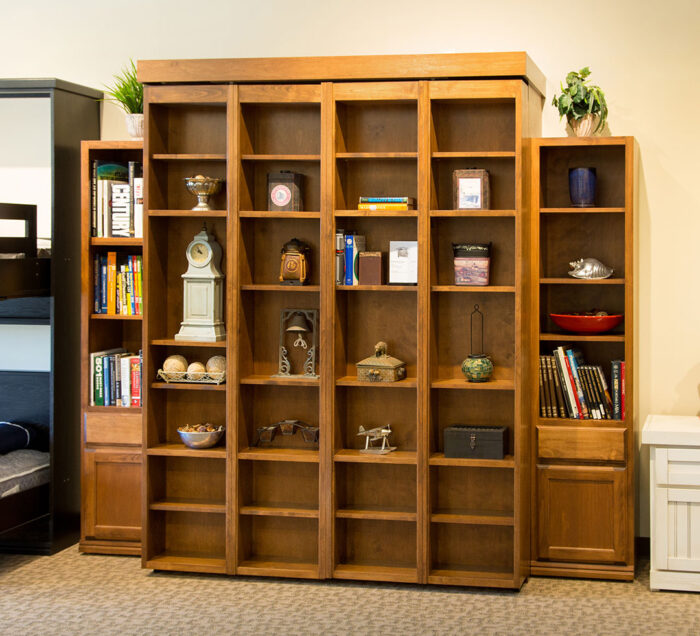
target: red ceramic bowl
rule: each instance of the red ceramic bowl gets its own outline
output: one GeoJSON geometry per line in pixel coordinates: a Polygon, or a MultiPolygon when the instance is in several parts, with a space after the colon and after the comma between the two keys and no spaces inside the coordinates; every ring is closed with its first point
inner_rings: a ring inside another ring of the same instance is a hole
{"type": "Polygon", "coordinates": [[[555,324],[564,330],[577,333],[602,333],[611,330],[622,322],[623,318],[623,314],[600,316],[593,316],[562,314],[549,314],[555,324]]]}

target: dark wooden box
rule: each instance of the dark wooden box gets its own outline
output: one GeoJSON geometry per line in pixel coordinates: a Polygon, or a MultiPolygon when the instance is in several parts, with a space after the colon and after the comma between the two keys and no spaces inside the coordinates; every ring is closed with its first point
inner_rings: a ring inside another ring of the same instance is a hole
{"type": "Polygon", "coordinates": [[[268,211],[301,211],[303,206],[302,188],[303,178],[302,174],[289,171],[272,172],[267,175],[268,185],[268,211]]]}
{"type": "Polygon", "coordinates": [[[507,450],[507,428],[503,426],[480,426],[454,425],[444,429],[444,449],[445,457],[452,458],[499,459],[503,459],[507,450]]]}
{"type": "Polygon", "coordinates": [[[383,260],[381,252],[359,252],[359,285],[384,285],[383,266],[383,260]]]}

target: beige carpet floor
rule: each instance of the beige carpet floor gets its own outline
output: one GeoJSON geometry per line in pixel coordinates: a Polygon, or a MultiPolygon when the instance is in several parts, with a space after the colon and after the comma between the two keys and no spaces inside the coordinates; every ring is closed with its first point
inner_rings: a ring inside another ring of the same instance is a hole
{"type": "Polygon", "coordinates": [[[152,572],[141,568],[137,558],[83,555],[74,546],[50,557],[0,555],[0,635],[162,634],[327,634],[645,634],[700,634],[700,594],[648,591],[648,561],[639,564],[637,577],[633,584],[567,579],[531,578],[519,592],[346,582],[317,582],[152,572]]]}

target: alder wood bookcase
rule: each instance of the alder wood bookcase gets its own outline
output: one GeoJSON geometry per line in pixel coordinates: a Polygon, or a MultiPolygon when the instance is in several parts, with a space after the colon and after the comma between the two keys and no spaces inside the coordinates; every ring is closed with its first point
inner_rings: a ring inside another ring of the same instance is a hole
{"type": "Polygon", "coordinates": [[[96,254],[105,255],[109,250],[121,254],[142,254],[142,238],[96,237],[91,236],[92,182],[93,160],[107,160],[123,162],[143,160],[143,141],[111,141],[89,140],[81,142],[81,385],[81,534],[79,548],[81,552],[111,554],[139,555],[141,535],[141,446],[142,408],[90,405],[89,355],[93,352],[121,347],[138,354],[142,340],[142,317],[94,313],[94,284],[93,259],[96,254]]]}
{"type": "Polygon", "coordinates": [[[634,576],[634,459],[636,452],[634,440],[634,222],[636,158],[636,145],[633,137],[598,137],[590,138],[540,138],[530,140],[531,171],[532,271],[531,323],[530,414],[532,421],[532,574],[632,580],[634,576]],[[610,362],[617,359],[626,361],[626,417],[622,420],[582,420],[540,417],[538,391],[538,354],[549,355],[559,345],[570,345],[580,350],[587,364],[600,364],[610,382],[610,362]],[[552,323],[549,313],[585,312],[596,308],[624,315],[624,322],[609,333],[586,335],[566,333],[552,323]],[[595,207],[572,207],[569,196],[568,171],[575,167],[594,167],[597,175],[597,198],[595,207]],[[568,277],[569,261],[593,256],[614,269],[612,277],[601,280],[581,280],[568,277]]]}
{"type": "Polygon", "coordinates": [[[520,588],[530,569],[530,478],[529,337],[524,318],[529,305],[528,200],[523,197],[526,166],[523,139],[539,134],[545,78],[524,53],[219,60],[139,61],[138,76],[145,85],[144,394],[143,566],[152,569],[323,579],[328,578],[520,588]],[[226,342],[206,344],[174,341],[182,316],[182,279],[185,247],[205,221],[224,249],[226,342]],[[335,286],[334,237],[336,227],[367,235],[367,249],[388,253],[390,239],[419,241],[418,286],[335,286]],[[282,308],[315,308],[320,314],[319,379],[277,378],[279,317],[282,308]],[[455,423],[502,424],[508,428],[508,454],[503,460],[447,459],[443,452],[443,428],[455,423]],[[177,352],[192,360],[227,354],[227,382],[219,386],[166,385],[155,378],[164,358],[177,352]],[[491,287],[454,287],[451,241],[493,242],[491,287]],[[496,366],[493,382],[469,385],[459,369],[469,351],[468,321],[475,302],[485,314],[485,345],[496,366]],[[491,210],[452,210],[452,171],[458,168],[487,168],[491,177],[491,210]],[[407,362],[407,378],[392,385],[358,383],[354,363],[371,354],[378,340],[386,340],[390,353],[407,362]],[[266,212],[266,174],[283,168],[305,175],[303,212],[266,212]],[[280,287],[277,279],[281,246],[294,236],[312,246],[310,281],[303,287],[280,287]],[[294,438],[278,436],[270,447],[251,447],[256,427],[292,417],[320,427],[320,448],[313,451],[294,438]],[[225,445],[206,450],[189,450],[179,442],[176,427],[202,419],[227,426],[225,445]],[[223,177],[227,183],[208,213],[195,212],[182,178],[196,174],[223,177]],[[361,455],[357,427],[392,423],[397,451],[385,456],[361,455]],[[418,209],[406,212],[366,212],[356,210],[359,195],[413,196],[418,209]]]}

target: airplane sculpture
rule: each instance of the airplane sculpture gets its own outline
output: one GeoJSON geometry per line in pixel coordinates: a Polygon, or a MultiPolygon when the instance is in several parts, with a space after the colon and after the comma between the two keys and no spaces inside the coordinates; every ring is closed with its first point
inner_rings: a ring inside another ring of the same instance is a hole
{"type": "Polygon", "coordinates": [[[360,450],[361,453],[382,454],[387,454],[395,450],[398,447],[389,445],[389,436],[392,432],[391,427],[391,423],[387,425],[370,429],[366,429],[360,424],[359,429],[358,436],[365,436],[365,448],[360,450]],[[381,446],[374,446],[374,442],[381,442],[381,446]]]}

